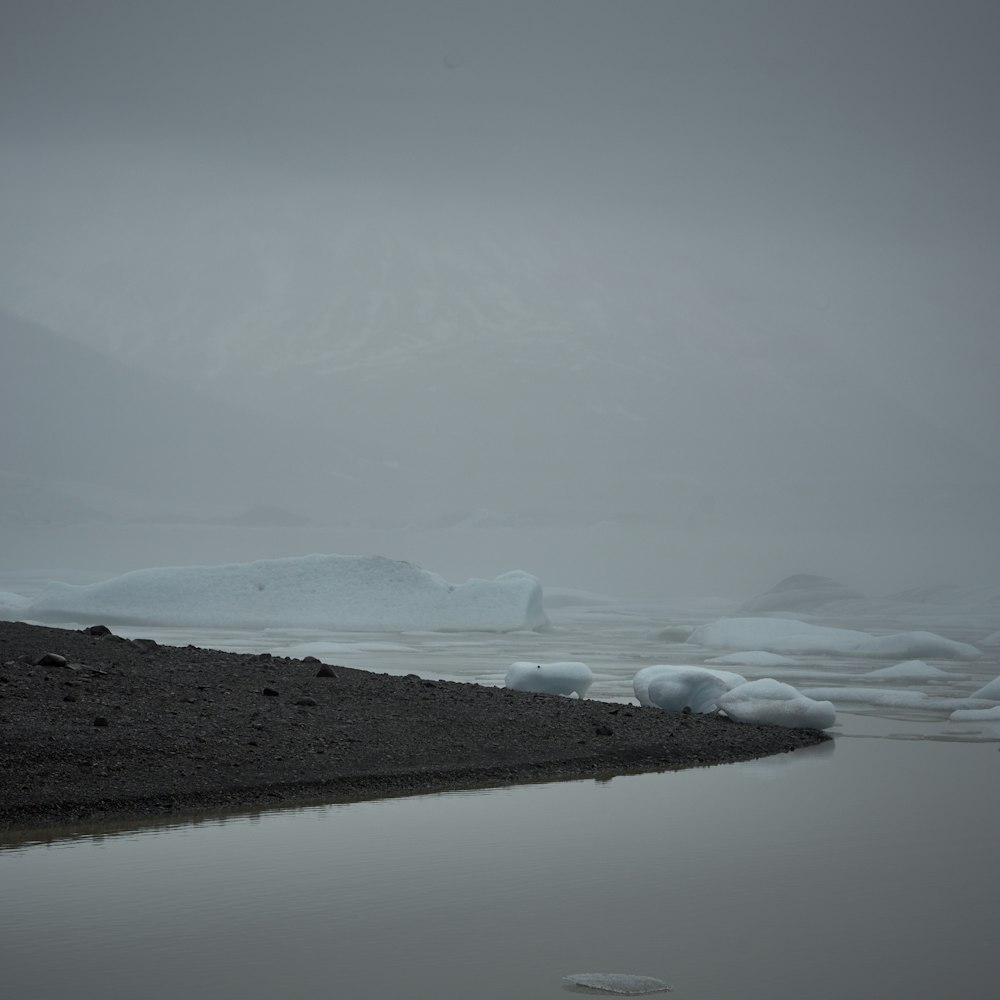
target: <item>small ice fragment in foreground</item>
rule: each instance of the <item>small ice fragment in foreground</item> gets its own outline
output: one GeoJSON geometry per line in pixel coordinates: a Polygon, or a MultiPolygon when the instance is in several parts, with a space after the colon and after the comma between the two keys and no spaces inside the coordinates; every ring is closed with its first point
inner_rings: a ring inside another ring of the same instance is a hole
{"type": "Polygon", "coordinates": [[[518,661],[511,665],[505,677],[505,686],[510,689],[528,692],[553,694],[568,696],[575,693],[581,698],[585,696],[593,681],[593,674],[586,664],[574,661],[546,663],[537,663],[533,661],[518,661]]]}
{"type": "Polygon", "coordinates": [[[579,973],[565,976],[564,980],[580,986],[617,994],[640,995],[672,990],[673,988],[661,980],[653,977],[620,973],[579,973]]]}
{"type": "Polygon", "coordinates": [[[665,710],[679,712],[686,708],[695,713],[715,712],[718,700],[732,685],[719,675],[705,668],[663,665],[646,668],[639,672],[633,680],[633,689],[640,704],[658,707],[665,710]]]}
{"type": "Polygon", "coordinates": [[[693,712],[700,713],[715,711],[717,698],[724,692],[746,682],[743,676],[729,671],[682,665],[652,665],[639,670],[633,679],[633,691],[640,705],[674,711],[682,711],[685,706],[690,707],[693,712]]]}

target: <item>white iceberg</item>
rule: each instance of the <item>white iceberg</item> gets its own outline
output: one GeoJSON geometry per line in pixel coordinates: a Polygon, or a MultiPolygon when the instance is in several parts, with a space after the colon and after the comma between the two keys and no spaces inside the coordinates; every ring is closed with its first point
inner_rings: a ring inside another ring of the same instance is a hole
{"type": "Polygon", "coordinates": [[[972,698],[994,700],[1000,701],[1000,676],[998,676],[979,689],[971,695],[972,698]]]}
{"type": "Polygon", "coordinates": [[[519,661],[512,664],[508,670],[505,679],[505,686],[512,690],[568,696],[575,694],[581,698],[585,696],[593,681],[593,673],[585,663],[572,661],[544,663],[537,663],[533,661],[519,661]]]}
{"type": "Polygon", "coordinates": [[[767,724],[795,728],[827,729],[836,723],[836,712],[832,702],[814,700],[790,685],[771,679],[761,679],[741,685],[724,694],[719,700],[719,706],[730,718],[742,723],[767,724]]]}
{"type": "Polygon", "coordinates": [[[953,711],[948,718],[952,721],[973,722],[1000,722],[1000,704],[990,708],[980,709],[962,709],[953,711]]]}
{"type": "Polygon", "coordinates": [[[695,713],[707,713],[716,711],[718,700],[723,693],[746,681],[742,676],[726,671],[719,671],[697,666],[673,665],[653,665],[639,670],[633,679],[633,690],[640,705],[671,711],[682,711],[686,708],[695,713]]]}
{"type": "Polygon", "coordinates": [[[244,628],[287,627],[317,627],[337,631],[508,631],[543,628],[548,622],[542,606],[542,588],[537,578],[516,570],[490,580],[473,579],[457,587],[441,577],[406,562],[377,557],[312,555],[229,565],[144,569],[90,585],[52,584],[20,611],[25,618],[34,620],[244,628]]]}
{"type": "Polygon", "coordinates": [[[564,976],[565,981],[591,989],[623,995],[639,995],[667,991],[671,991],[672,987],[662,980],[652,977],[622,973],[577,973],[564,976]]]}
{"type": "Polygon", "coordinates": [[[687,641],[707,647],[742,650],[762,650],[774,653],[801,655],[846,655],[860,657],[887,658],[975,659],[983,655],[976,647],[922,631],[906,632],[877,637],[861,631],[814,625],[793,619],[771,618],[728,618],[697,627],[687,641]]]}
{"type": "Polygon", "coordinates": [[[955,676],[940,668],[920,660],[908,660],[893,665],[881,668],[868,672],[863,676],[891,679],[922,680],[927,679],[947,679],[955,676]]]}
{"type": "Polygon", "coordinates": [[[813,699],[827,699],[845,702],[860,702],[891,708],[919,708],[926,707],[930,704],[927,693],[919,691],[844,686],[846,687],[820,687],[803,689],[803,694],[813,699]]]}

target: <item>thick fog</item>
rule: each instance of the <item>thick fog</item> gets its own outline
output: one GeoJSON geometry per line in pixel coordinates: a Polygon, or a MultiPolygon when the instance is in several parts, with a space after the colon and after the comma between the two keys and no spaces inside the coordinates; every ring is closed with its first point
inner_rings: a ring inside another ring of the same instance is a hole
{"type": "Polygon", "coordinates": [[[643,595],[757,592],[790,572],[826,573],[875,591],[933,582],[996,582],[999,553],[1000,199],[1000,72],[995,55],[1000,12],[979,2],[752,0],[426,2],[7,0],[0,46],[0,534],[3,568],[108,569],[338,551],[411,558],[454,579],[525,568],[547,583],[643,595]]]}

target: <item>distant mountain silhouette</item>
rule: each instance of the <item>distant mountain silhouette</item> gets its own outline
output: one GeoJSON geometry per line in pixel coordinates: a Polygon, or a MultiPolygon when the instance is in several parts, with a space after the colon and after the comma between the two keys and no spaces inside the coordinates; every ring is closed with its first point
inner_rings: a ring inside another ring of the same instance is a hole
{"type": "Polygon", "coordinates": [[[241,500],[283,495],[291,478],[324,480],[322,467],[308,468],[308,457],[298,453],[302,432],[287,429],[279,418],[263,415],[165,381],[12,314],[0,310],[0,429],[0,473],[40,483],[75,481],[168,498],[195,509],[214,504],[236,505],[241,500]]]}

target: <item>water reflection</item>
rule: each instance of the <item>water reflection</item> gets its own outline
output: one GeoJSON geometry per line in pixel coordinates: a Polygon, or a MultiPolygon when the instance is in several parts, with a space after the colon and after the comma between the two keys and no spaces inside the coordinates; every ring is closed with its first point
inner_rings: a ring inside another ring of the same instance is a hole
{"type": "Polygon", "coordinates": [[[632,971],[665,979],[690,998],[744,997],[762,1000],[976,996],[992,981],[993,913],[1000,883],[994,861],[1000,806],[995,790],[998,756],[994,747],[859,739],[757,762],[689,771],[309,808],[141,830],[94,829],[79,839],[11,848],[0,855],[0,949],[5,995],[30,1000],[69,994],[121,998],[312,996],[320,991],[359,1000],[405,997],[554,998],[564,994],[562,975],[582,969],[632,971]]]}

